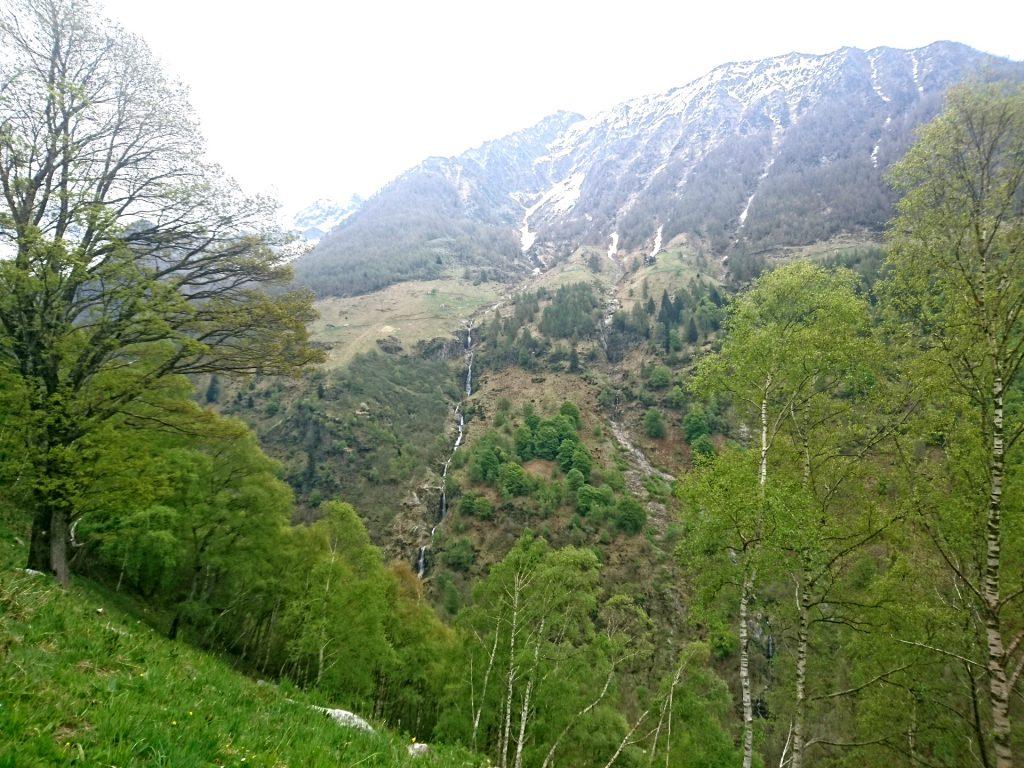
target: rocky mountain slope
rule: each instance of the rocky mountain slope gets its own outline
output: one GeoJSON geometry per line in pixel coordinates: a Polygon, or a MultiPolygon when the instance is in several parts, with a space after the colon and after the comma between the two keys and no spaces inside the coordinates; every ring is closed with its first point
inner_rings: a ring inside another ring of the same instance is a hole
{"type": "Polygon", "coordinates": [[[538,124],[452,158],[429,158],[394,181],[342,222],[296,265],[299,278],[323,295],[352,295],[402,280],[437,276],[452,268],[469,269],[488,279],[550,266],[581,245],[599,245],[609,251],[656,251],[678,233],[693,234],[720,255],[807,244],[848,232],[878,232],[890,215],[892,198],[884,179],[885,169],[909,148],[916,127],[936,115],[946,89],[967,79],[1023,78],[1023,64],[993,57],[957,43],[941,42],[913,50],[844,48],[825,55],[792,54],[763,60],[723,64],[699,79],[665,93],[627,101],[588,119],[572,113],[556,113],[538,124]]]}

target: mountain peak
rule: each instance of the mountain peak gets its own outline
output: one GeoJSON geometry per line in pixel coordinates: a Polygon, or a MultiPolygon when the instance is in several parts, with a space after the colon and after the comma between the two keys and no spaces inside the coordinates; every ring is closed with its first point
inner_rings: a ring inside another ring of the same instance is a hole
{"type": "Polygon", "coordinates": [[[892,194],[884,179],[885,168],[901,156],[914,140],[914,128],[939,112],[946,89],[971,77],[1024,79],[1024,65],[941,40],[917,49],[843,47],[823,55],[792,52],[764,59],[725,63],[678,88],[625,101],[588,118],[569,112],[555,112],[526,129],[484,143],[456,157],[429,159],[388,185],[296,265],[298,274],[321,290],[356,293],[399,279],[433,276],[454,265],[494,277],[548,267],[581,246],[607,249],[610,239],[621,252],[648,252],[653,244],[686,234],[721,256],[806,244],[844,233],[878,234],[891,214],[892,194]],[[403,268],[389,278],[378,271],[383,260],[400,260],[403,268]],[[353,279],[354,268],[375,276],[371,279],[353,279]],[[373,269],[362,267],[373,252],[373,269]]]}

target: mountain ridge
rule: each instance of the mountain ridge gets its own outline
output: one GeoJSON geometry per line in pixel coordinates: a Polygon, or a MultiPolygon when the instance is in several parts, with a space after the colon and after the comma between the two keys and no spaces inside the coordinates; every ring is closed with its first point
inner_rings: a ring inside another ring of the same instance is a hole
{"type": "Polygon", "coordinates": [[[721,257],[811,243],[849,232],[879,233],[891,213],[892,199],[883,171],[911,146],[915,128],[937,114],[947,88],[969,79],[1024,79],[1024,64],[988,55],[960,43],[941,41],[915,49],[843,47],[827,54],[790,53],[764,59],[725,63],[679,87],[626,100],[590,117],[558,111],[527,129],[490,141],[454,157],[431,157],[397,177],[325,237],[315,249],[296,263],[298,278],[322,294],[351,295],[401,280],[438,276],[446,270],[463,269],[484,279],[506,279],[557,263],[582,245],[616,252],[644,252],[683,233],[695,237],[721,257]],[[399,262],[392,276],[372,278],[367,266],[395,260],[399,262]]]}

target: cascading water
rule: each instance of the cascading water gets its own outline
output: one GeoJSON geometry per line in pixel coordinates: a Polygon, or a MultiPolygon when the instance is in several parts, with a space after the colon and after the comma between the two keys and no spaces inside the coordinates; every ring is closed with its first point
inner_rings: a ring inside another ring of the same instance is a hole
{"type": "MultiPolygon", "coordinates": [[[[462,411],[462,403],[456,405],[455,412],[457,432],[451,453],[445,463],[441,475],[442,482],[438,521],[432,528],[430,534],[430,543],[419,548],[417,558],[417,576],[422,579],[425,575],[427,566],[427,554],[430,549],[437,528],[445,518],[447,513],[446,481],[449,468],[455,453],[461,445],[464,437],[464,415],[462,411]]],[[[464,391],[466,396],[472,395],[472,373],[473,369],[472,326],[468,328],[465,344],[465,357],[467,364],[464,391]]]]}
{"type": "MultiPolygon", "coordinates": [[[[466,396],[472,395],[472,375],[473,361],[472,338],[472,327],[470,326],[467,331],[466,346],[467,370],[465,385],[465,392],[466,396]]],[[[457,442],[456,449],[458,444],[457,442]]],[[[461,438],[461,430],[460,435],[461,438]]]]}

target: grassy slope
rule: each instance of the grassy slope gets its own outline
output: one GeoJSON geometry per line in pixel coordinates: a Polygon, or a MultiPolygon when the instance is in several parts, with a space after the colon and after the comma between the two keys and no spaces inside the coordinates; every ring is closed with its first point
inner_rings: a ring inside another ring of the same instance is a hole
{"type": "Polygon", "coordinates": [[[335,766],[387,767],[414,764],[424,767],[472,766],[480,762],[462,751],[433,747],[428,757],[410,758],[405,751],[408,740],[386,732],[368,734],[339,726],[310,708],[311,704],[331,705],[287,686],[261,685],[232,669],[222,660],[181,643],[170,642],[126,610],[116,607],[117,597],[81,581],[65,594],[46,577],[26,574],[12,567],[12,560],[22,561],[20,549],[0,544],[0,768],[68,766],[172,766],[176,768],[219,766],[258,766],[267,768],[335,766]]]}
{"type": "Polygon", "coordinates": [[[328,367],[344,366],[357,354],[375,349],[377,341],[394,335],[409,352],[416,342],[437,337],[446,337],[479,309],[497,302],[505,286],[498,283],[475,284],[460,277],[451,277],[446,279],[398,283],[379,291],[354,297],[327,299],[317,302],[316,308],[320,315],[310,328],[314,340],[328,345],[328,367]]]}

